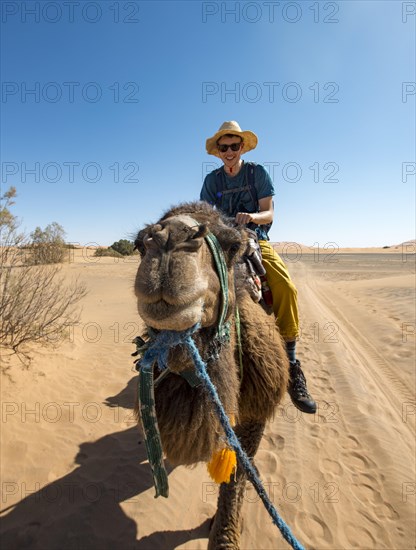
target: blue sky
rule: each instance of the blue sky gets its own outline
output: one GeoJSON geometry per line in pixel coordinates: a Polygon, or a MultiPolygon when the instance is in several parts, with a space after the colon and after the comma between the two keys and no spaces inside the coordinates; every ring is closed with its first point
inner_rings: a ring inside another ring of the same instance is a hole
{"type": "Polygon", "coordinates": [[[1,150],[2,190],[14,185],[19,193],[14,210],[27,232],[56,220],[66,229],[68,242],[108,244],[131,235],[146,223],[154,221],[173,204],[198,198],[204,174],[215,167],[218,159],[205,153],[205,141],[226,120],[235,120],[258,135],[260,144],[245,159],[265,164],[274,181],[276,214],[271,234],[272,241],[293,241],[308,245],[377,246],[396,244],[415,237],[415,3],[395,1],[281,2],[122,1],[76,2],[9,1],[2,1],[1,46],[1,150]]]}

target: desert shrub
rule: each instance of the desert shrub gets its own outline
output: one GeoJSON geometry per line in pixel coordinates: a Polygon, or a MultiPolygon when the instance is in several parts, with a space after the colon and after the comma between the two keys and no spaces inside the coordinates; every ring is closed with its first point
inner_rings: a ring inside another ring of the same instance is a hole
{"type": "Polygon", "coordinates": [[[2,295],[0,302],[0,344],[24,356],[22,345],[38,341],[46,344],[55,342],[58,336],[60,339],[66,327],[72,326],[79,321],[79,313],[76,306],[86,293],[85,285],[79,283],[78,278],[69,284],[65,282],[64,278],[59,276],[60,267],[48,265],[26,266],[2,266],[0,280],[2,295]]]}
{"type": "Polygon", "coordinates": [[[18,222],[9,209],[17,192],[12,187],[0,199],[5,202],[0,211],[0,346],[14,352],[26,363],[29,359],[25,345],[34,342],[49,344],[56,343],[57,339],[61,338],[67,327],[74,325],[79,319],[78,303],[86,294],[86,287],[77,279],[68,284],[60,274],[60,265],[50,265],[42,263],[34,265],[27,261],[28,239],[22,234],[18,234],[18,222]]]}
{"type": "Polygon", "coordinates": [[[123,256],[132,255],[134,254],[134,243],[126,239],[122,239],[114,243],[109,247],[116,251],[123,256]]]}
{"type": "Polygon", "coordinates": [[[55,222],[48,225],[43,231],[39,226],[31,233],[30,255],[28,257],[29,261],[34,265],[63,263],[67,255],[67,249],[64,238],[65,236],[65,232],[62,226],[55,222]]]}
{"type": "Polygon", "coordinates": [[[100,247],[95,250],[94,255],[95,256],[101,257],[105,256],[116,257],[122,257],[122,254],[113,249],[114,248],[108,247],[109,248],[100,247]]]}

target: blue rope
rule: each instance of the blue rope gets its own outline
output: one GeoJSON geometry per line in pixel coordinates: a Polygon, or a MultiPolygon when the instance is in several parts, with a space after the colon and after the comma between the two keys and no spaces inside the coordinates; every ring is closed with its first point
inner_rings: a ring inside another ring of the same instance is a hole
{"type": "Polygon", "coordinates": [[[240,462],[243,466],[249,479],[260,497],[273,522],[279,529],[284,539],[296,550],[304,550],[304,548],[297,540],[292,533],[289,527],[279,515],[273,504],[270,500],[249,458],[243,449],[230,424],[219,397],[216,389],[209,377],[206,367],[192,338],[193,333],[200,328],[199,323],[193,327],[182,332],[172,331],[162,331],[156,335],[155,339],[146,351],[142,360],[141,365],[148,369],[153,365],[154,361],[158,360],[158,365],[163,369],[167,367],[167,359],[169,348],[180,344],[186,346],[189,351],[194,362],[198,375],[204,383],[207,388],[218,413],[220,421],[226,434],[229,445],[234,449],[240,462]]]}
{"type": "Polygon", "coordinates": [[[181,332],[180,331],[166,330],[158,332],[150,331],[152,330],[148,328],[151,339],[140,363],[140,367],[151,368],[156,360],[161,371],[169,367],[167,364],[169,349],[184,343],[200,326],[199,324],[192,326],[191,328],[181,332]]]}

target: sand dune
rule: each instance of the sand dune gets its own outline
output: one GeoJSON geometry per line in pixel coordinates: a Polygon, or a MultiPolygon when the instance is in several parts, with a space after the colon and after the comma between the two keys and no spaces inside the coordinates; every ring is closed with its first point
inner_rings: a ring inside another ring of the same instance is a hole
{"type": "MultiPolygon", "coordinates": [[[[313,253],[287,254],[286,261],[299,290],[302,333],[298,347],[311,392],[318,402],[318,413],[308,416],[296,411],[287,396],[269,425],[255,461],[275,506],[305,547],[313,549],[415,549],[415,275],[415,256],[409,251],[387,249],[381,253],[350,251],[333,256],[313,253]]],[[[79,325],[73,328],[70,341],[62,342],[58,349],[35,348],[30,370],[23,370],[16,364],[2,380],[1,469],[2,478],[1,523],[2,548],[13,549],[200,549],[206,548],[210,516],[215,512],[217,489],[202,464],[191,470],[181,467],[169,470],[170,499],[156,499],[143,444],[131,414],[137,385],[131,355],[134,350],[130,340],[141,330],[132,290],[137,258],[124,262],[109,258],[95,259],[76,250],[74,261],[63,268],[69,277],[79,273],[89,288],[79,325]]],[[[243,548],[261,550],[287,548],[252,488],[248,486],[244,507],[243,548]]]]}

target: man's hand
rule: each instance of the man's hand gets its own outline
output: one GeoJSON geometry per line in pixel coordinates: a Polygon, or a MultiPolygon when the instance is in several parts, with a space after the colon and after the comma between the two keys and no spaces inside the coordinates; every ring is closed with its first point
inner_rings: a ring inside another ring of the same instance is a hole
{"type": "Polygon", "coordinates": [[[253,213],[238,212],[235,218],[237,224],[247,224],[251,222],[258,225],[273,223],[274,212],[274,208],[272,198],[271,196],[259,200],[259,212],[253,213]]]}
{"type": "Polygon", "coordinates": [[[242,212],[238,212],[235,219],[237,224],[247,224],[251,222],[255,222],[255,214],[246,213],[242,212]]]}
{"type": "Polygon", "coordinates": [[[259,200],[259,212],[255,213],[250,213],[238,212],[235,219],[237,224],[247,224],[251,222],[258,225],[273,223],[274,212],[274,208],[273,204],[272,195],[259,200]]]}

